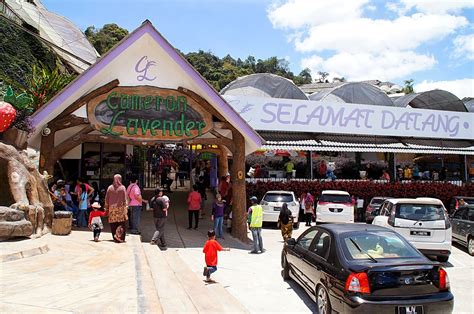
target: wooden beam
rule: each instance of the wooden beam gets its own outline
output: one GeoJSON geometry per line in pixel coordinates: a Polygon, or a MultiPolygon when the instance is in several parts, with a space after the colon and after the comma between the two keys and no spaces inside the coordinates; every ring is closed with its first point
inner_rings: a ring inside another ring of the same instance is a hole
{"type": "Polygon", "coordinates": [[[209,132],[217,138],[219,138],[230,139],[224,136],[216,130],[214,129],[213,129],[209,132]]]}
{"type": "Polygon", "coordinates": [[[94,130],[89,124],[88,126],[86,126],[82,129],[60,144],[54,147],[54,154],[53,154],[56,159],[54,162],[59,159],[65,154],[78,145],[82,144],[84,142],[83,140],[83,136],[88,133],[94,130]]]}
{"type": "MultiPolygon", "coordinates": [[[[98,134],[85,134],[81,136],[82,142],[92,142],[109,143],[114,144],[133,145],[141,145],[142,142],[129,140],[120,138],[98,134]]],[[[149,141],[142,141],[147,143],[147,145],[151,145],[155,144],[155,142],[149,141]]]]}
{"type": "Polygon", "coordinates": [[[71,114],[62,118],[57,120],[53,120],[48,126],[51,130],[53,134],[56,131],[76,126],[84,124],[89,124],[89,120],[86,118],[79,117],[71,114]]]}
{"type": "Polygon", "coordinates": [[[52,120],[58,120],[62,118],[71,114],[82,106],[88,101],[111,90],[119,85],[119,81],[120,80],[116,79],[100,87],[85,95],[81,97],[75,101],[69,106],[59,115],[54,119],[52,120]]]}
{"type": "Polygon", "coordinates": [[[227,122],[214,122],[214,129],[230,129],[233,127],[227,122]]]}

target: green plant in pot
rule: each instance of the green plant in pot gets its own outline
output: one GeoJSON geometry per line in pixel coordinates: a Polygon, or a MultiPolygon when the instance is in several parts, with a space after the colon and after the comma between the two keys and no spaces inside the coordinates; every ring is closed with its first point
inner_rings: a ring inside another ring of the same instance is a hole
{"type": "Polygon", "coordinates": [[[15,146],[18,148],[22,149],[26,148],[28,136],[34,131],[30,117],[34,110],[32,104],[32,99],[28,94],[24,93],[16,95],[11,86],[8,86],[6,90],[3,94],[3,101],[0,100],[0,108],[3,127],[0,131],[5,131],[2,134],[2,140],[7,143],[15,146]]]}

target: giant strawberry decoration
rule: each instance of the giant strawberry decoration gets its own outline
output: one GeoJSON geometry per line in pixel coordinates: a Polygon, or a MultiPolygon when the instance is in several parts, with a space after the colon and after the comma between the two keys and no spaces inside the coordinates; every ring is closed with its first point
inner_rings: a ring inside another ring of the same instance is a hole
{"type": "Polygon", "coordinates": [[[14,120],[16,116],[16,111],[14,107],[10,104],[2,101],[0,101],[0,133],[6,131],[14,120]]]}

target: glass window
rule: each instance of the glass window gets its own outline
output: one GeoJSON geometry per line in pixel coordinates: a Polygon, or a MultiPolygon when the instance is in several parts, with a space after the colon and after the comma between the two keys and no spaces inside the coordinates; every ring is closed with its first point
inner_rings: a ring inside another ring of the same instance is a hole
{"type": "Polygon", "coordinates": [[[321,202],[341,203],[352,203],[352,200],[350,196],[348,195],[328,194],[322,194],[319,200],[321,202]]]}
{"type": "Polygon", "coordinates": [[[474,205],[474,199],[468,198],[464,198],[465,203],[468,205],[474,205]]]}
{"type": "Polygon", "coordinates": [[[269,202],[287,202],[285,203],[293,202],[293,195],[291,194],[287,194],[271,193],[267,193],[264,197],[264,201],[269,202]]]}
{"type": "Polygon", "coordinates": [[[444,220],[445,218],[444,210],[443,206],[439,205],[419,204],[398,204],[396,210],[395,217],[398,218],[417,221],[427,221],[444,220]]]}
{"type": "Polygon", "coordinates": [[[327,258],[330,247],[330,237],[328,233],[324,232],[322,232],[319,237],[316,238],[312,251],[319,256],[326,259],[326,256],[327,258]]]}
{"type": "Polygon", "coordinates": [[[297,244],[301,246],[306,249],[309,249],[311,243],[316,235],[318,231],[319,230],[312,230],[307,233],[301,236],[298,240],[297,244]]]}
{"type": "Polygon", "coordinates": [[[370,203],[370,204],[375,205],[373,204],[378,205],[383,203],[385,199],[381,198],[373,198],[370,203]]]}
{"type": "Polygon", "coordinates": [[[407,258],[420,257],[419,253],[409,245],[399,236],[395,233],[391,232],[378,231],[376,232],[361,232],[344,235],[342,243],[343,250],[347,258],[351,260],[360,259],[369,259],[366,253],[376,259],[395,258],[407,258]]]}
{"type": "Polygon", "coordinates": [[[467,211],[467,209],[461,209],[457,211],[456,211],[453,217],[455,219],[465,219],[464,217],[467,211]]]}
{"type": "Polygon", "coordinates": [[[474,208],[470,208],[472,209],[469,209],[468,216],[468,220],[470,221],[474,221],[474,208]]]}

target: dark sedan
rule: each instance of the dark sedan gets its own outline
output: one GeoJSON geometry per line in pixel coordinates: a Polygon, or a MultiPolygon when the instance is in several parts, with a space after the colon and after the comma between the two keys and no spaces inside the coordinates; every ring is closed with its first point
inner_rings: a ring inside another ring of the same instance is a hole
{"type": "Polygon", "coordinates": [[[468,253],[474,257],[474,206],[464,206],[455,211],[450,217],[452,228],[452,241],[455,241],[467,247],[468,253]]]}
{"type": "Polygon", "coordinates": [[[450,291],[448,275],[439,263],[429,260],[398,234],[384,227],[362,224],[328,224],[309,228],[296,240],[291,238],[284,246],[281,259],[284,279],[293,279],[301,285],[317,304],[319,313],[324,314],[334,311],[341,313],[413,313],[449,313],[453,311],[454,298],[450,291]]]}

